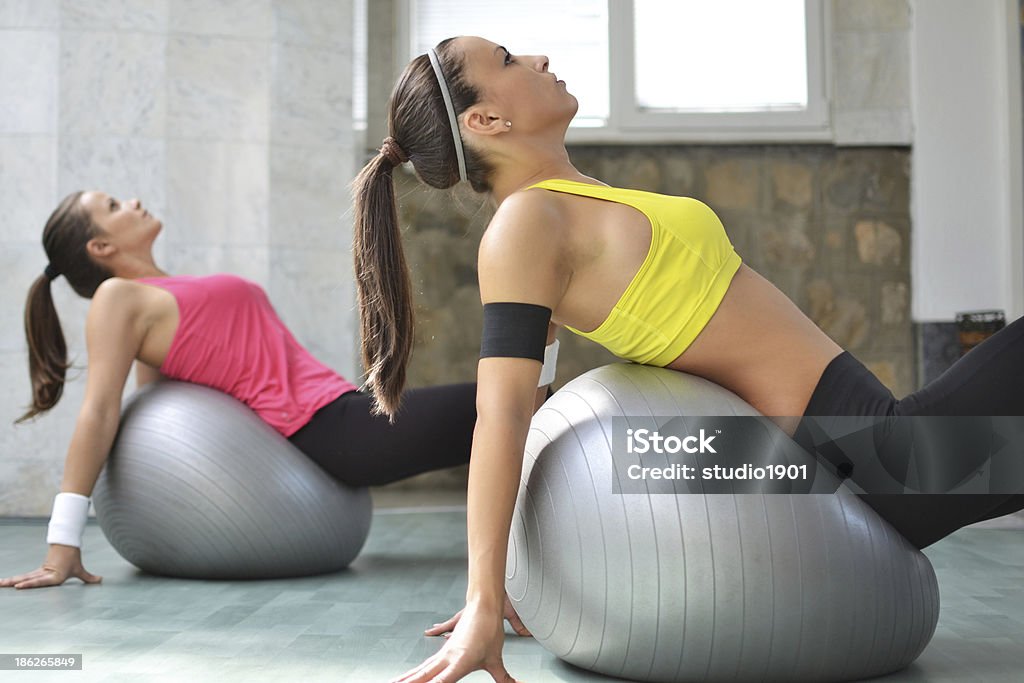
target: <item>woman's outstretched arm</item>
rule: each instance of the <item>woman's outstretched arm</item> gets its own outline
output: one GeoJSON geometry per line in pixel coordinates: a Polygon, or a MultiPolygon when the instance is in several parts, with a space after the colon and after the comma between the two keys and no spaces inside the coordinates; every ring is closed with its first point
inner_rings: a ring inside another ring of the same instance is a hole
{"type": "MultiPolygon", "coordinates": [[[[516,612],[506,593],[504,601],[503,615],[517,634],[528,637],[532,635],[525,626],[516,612]]],[[[431,628],[425,629],[424,634],[432,636],[446,635],[451,633],[460,620],[463,610],[461,610],[450,618],[442,622],[434,624],[431,628]]],[[[552,359],[552,368],[548,377],[552,379],[546,383],[542,380],[535,393],[533,412],[536,413],[549,396],[554,376],[554,367],[557,361],[557,356],[552,359]]],[[[557,324],[549,323],[546,340],[546,344],[550,345],[555,342],[558,329],[557,324]]],[[[540,372],[543,378],[549,361],[546,356],[544,364],[545,371],[540,372]]]]}
{"type": "MultiPolygon", "coordinates": [[[[403,683],[454,682],[473,671],[484,669],[499,683],[512,680],[501,660],[503,641],[504,576],[511,521],[519,487],[526,437],[536,404],[541,363],[531,358],[505,357],[483,357],[478,364],[477,419],[470,462],[467,504],[468,549],[469,561],[466,605],[451,635],[438,653],[396,680],[403,683]]],[[[523,303],[555,310],[567,286],[570,274],[562,257],[560,231],[543,198],[529,192],[511,197],[500,207],[481,243],[479,259],[481,298],[484,304],[503,302],[523,303]]]]}
{"type": "Polygon", "coordinates": [[[86,496],[90,495],[111,447],[119,425],[121,399],[127,379],[145,334],[141,312],[142,303],[137,284],[113,277],[98,288],[89,309],[86,325],[86,339],[88,358],[86,391],[66,457],[61,490],[86,496]]]}
{"type": "MultiPolygon", "coordinates": [[[[87,315],[86,336],[88,363],[86,391],[67,453],[60,492],[89,497],[111,447],[119,425],[121,396],[133,362],[141,346],[145,333],[142,303],[137,284],[114,278],[103,283],[96,291],[87,315]]],[[[62,584],[67,578],[76,577],[88,583],[97,583],[102,579],[86,571],[82,565],[80,547],[51,543],[45,560],[38,570],[0,580],[0,587],[31,588],[62,584]]]]}

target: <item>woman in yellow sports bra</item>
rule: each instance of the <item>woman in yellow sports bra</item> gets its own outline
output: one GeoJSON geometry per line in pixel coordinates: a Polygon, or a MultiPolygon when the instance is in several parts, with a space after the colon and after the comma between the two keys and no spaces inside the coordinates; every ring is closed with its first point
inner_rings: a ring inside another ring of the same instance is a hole
{"type": "MultiPolygon", "coordinates": [[[[540,56],[515,56],[502,46],[474,36],[446,40],[408,65],[394,89],[388,108],[389,136],[355,181],[355,257],[364,361],[369,386],[382,413],[394,414],[398,406],[413,338],[409,278],[403,257],[391,174],[394,167],[409,161],[422,181],[441,190],[466,180],[475,191],[488,194],[497,209],[480,243],[478,266],[484,322],[467,505],[469,568],[466,608],[426,633],[452,632],[437,654],[395,681],[414,683],[436,680],[451,683],[480,668],[502,683],[513,680],[502,663],[503,616],[517,623],[503,592],[506,549],[531,415],[544,397],[559,326],[601,343],[622,358],[699,375],[732,391],[767,416],[772,416],[792,436],[802,415],[917,414],[971,414],[964,409],[1020,411],[987,414],[1024,414],[1024,397],[1008,387],[994,398],[983,382],[1000,377],[1024,378],[1024,318],[986,341],[992,353],[981,356],[985,380],[973,380],[977,367],[951,373],[899,402],[866,368],[828,337],[773,285],[741,262],[715,212],[696,199],[609,187],[580,173],[570,162],[563,138],[579,104],[540,56]],[[997,351],[1015,345],[1017,351],[996,361],[997,351]]],[[[985,515],[1004,514],[1024,501],[980,498],[964,504],[956,520],[947,514],[941,525],[929,522],[945,504],[922,496],[903,496],[887,510],[885,501],[868,502],[919,547],[985,515]]]]}
{"type": "Polygon", "coordinates": [[[650,223],[649,248],[635,275],[601,324],[590,332],[580,331],[566,322],[564,327],[604,346],[617,355],[638,363],[665,366],[680,356],[700,333],[715,313],[741,263],[721,223],[711,209],[696,199],[617,188],[570,180],[552,179],[533,184],[527,190],[537,188],[624,204],[638,210],[650,223]]]}

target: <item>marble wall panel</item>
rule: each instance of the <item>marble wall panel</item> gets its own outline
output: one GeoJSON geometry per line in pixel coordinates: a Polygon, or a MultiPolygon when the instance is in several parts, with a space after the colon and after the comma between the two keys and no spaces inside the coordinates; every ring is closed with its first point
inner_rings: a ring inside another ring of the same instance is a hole
{"type": "MultiPolygon", "coordinates": [[[[4,304],[0,316],[0,325],[3,332],[0,336],[0,353],[16,353],[22,355],[20,365],[26,368],[24,355],[27,351],[23,325],[23,318],[27,294],[30,286],[41,273],[46,264],[45,253],[40,244],[6,245],[0,255],[0,271],[5,274],[4,304]]],[[[51,286],[51,291],[61,324],[70,359],[78,358],[84,364],[86,359],[84,327],[89,301],[75,294],[63,279],[57,279],[51,286]]],[[[27,369],[23,372],[27,377],[27,369]]]]}
{"type": "Polygon", "coordinates": [[[59,101],[59,127],[61,134],[86,135],[115,135],[152,138],[162,137],[165,129],[166,102],[165,97],[166,37],[146,33],[101,31],[64,31],[61,36],[61,71],[59,101]]]}
{"type": "Polygon", "coordinates": [[[56,32],[43,30],[11,30],[0,27],[0,134],[55,134],[57,130],[57,112],[58,94],[57,81],[54,77],[58,67],[58,36],[56,32]]]}
{"type": "Polygon", "coordinates": [[[911,28],[911,10],[907,0],[833,0],[833,25],[835,29],[843,31],[856,30],[868,30],[877,31],[882,30],[905,31],[911,28]]]}
{"type": "Polygon", "coordinates": [[[0,516],[48,516],[54,493],[59,490],[64,461],[76,418],[84,393],[85,379],[84,372],[79,368],[69,369],[63,397],[55,408],[31,422],[16,425],[12,422],[23,414],[31,399],[26,352],[0,352],[0,381],[5,389],[0,395],[0,441],[3,445],[2,461],[5,473],[0,479],[0,516]]]}
{"type": "Polygon", "coordinates": [[[862,109],[854,111],[835,111],[833,121],[840,142],[845,145],[903,145],[913,138],[913,120],[910,108],[904,109],[862,109]]]}
{"type": "Polygon", "coordinates": [[[275,43],[308,46],[316,46],[337,49],[351,49],[351,28],[353,19],[352,4],[348,2],[323,2],[323,0],[275,0],[272,4],[274,39],[275,43]]]}
{"type": "MultiPolygon", "coordinates": [[[[0,328],[3,332],[0,336],[0,353],[26,353],[27,349],[23,331],[23,320],[25,300],[30,286],[41,273],[46,264],[46,260],[42,247],[37,244],[6,244],[0,252],[0,272],[4,272],[3,305],[0,309],[0,328]]],[[[5,419],[0,414],[0,423],[5,419]]]]}
{"type": "MultiPolygon", "coordinates": [[[[41,490],[59,491],[60,476],[52,465],[51,458],[41,453],[35,456],[6,459],[5,468],[6,476],[0,479],[0,517],[8,516],[17,517],[48,517],[52,508],[52,496],[49,503],[35,493],[41,490]]],[[[40,558],[44,556],[46,548],[45,542],[46,530],[40,526],[38,531],[39,541],[38,551],[40,558]]],[[[38,558],[23,558],[26,565],[38,558]]],[[[44,452],[51,449],[40,448],[44,452]]]]}
{"type": "Polygon", "coordinates": [[[912,115],[909,100],[910,86],[910,53],[911,13],[908,0],[834,0],[831,42],[832,70],[832,124],[836,142],[841,145],[908,145],[913,139],[912,115]]]}
{"type": "Polygon", "coordinates": [[[110,136],[78,136],[66,135],[59,138],[58,149],[59,166],[57,180],[58,195],[53,204],[68,193],[80,190],[101,190],[121,199],[138,198],[156,217],[164,216],[166,209],[166,153],[164,140],[110,136]]]}
{"type": "Polygon", "coordinates": [[[188,139],[206,139],[251,142],[266,142],[269,134],[270,46],[268,42],[235,40],[203,36],[173,35],[168,39],[167,60],[167,134],[169,138],[188,139]]]}
{"type": "Polygon", "coordinates": [[[909,108],[910,86],[909,34],[905,32],[846,32],[837,34],[834,38],[834,49],[836,80],[835,93],[835,106],[840,109],[909,108]]]}
{"type": "Polygon", "coordinates": [[[86,2],[79,0],[62,0],[60,8],[61,28],[65,30],[126,30],[135,32],[166,33],[168,25],[168,0],[90,0],[86,2]]]}
{"type": "Polygon", "coordinates": [[[53,199],[56,194],[57,140],[54,136],[0,136],[0,204],[4,209],[0,214],[0,242],[6,246],[14,243],[38,245],[46,218],[53,207],[53,199]]]}
{"type": "Polygon", "coordinates": [[[253,281],[265,287],[269,276],[270,251],[266,246],[251,246],[221,245],[213,246],[178,244],[168,243],[162,266],[167,272],[177,275],[206,275],[223,272],[232,273],[253,281]]]}
{"type": "Polygon", "coordinates": [[[165,226],[168,244],[190,246],[265,246],[268,238],[268,147],[264,144],[205,141],[169,140],[167,144],[167,205],[165,226]]]}
{"type": "Polygon", "coordinates": [[[172,33],[179,33],[214,36],[227,36],[265,41],[270,39],[273,33],[272,23],[271,0],[218,0],[214,3],[207,0],[169,0],[169,28],[172,33]]]}
{"type": "Polygon", "coordinates": [[[354,153],[351,147],[328,145],[317,147],[275,145],[270,146],[270,180],[271,192],[269,196],[270,243],[273,247],[316,248],[349,250],[351,242],[352,205],[350,199],[350,184],[354,176],[352,165],[354,153]]]}
{"type": "Polygon", "coordinates": [[[58,27],[60,12],[60,0],[4,0],[0,5],[0,28],[4,29],[13,28],[27,28],[54,29],[58,27]]]}
{"type": "Polygon", "coordinates": [[[300,342],[318,359],[353,381],[357,371],[355,363],[355,334],[354,288],[349,250],[335,249],[276,248],[270,254],[270,297],[279,315],[300,342]]]}
{"type": "Polygon", "coordinates": [[[352,136],[352,97],[351,54],[323,48],[309,48],[290,45],[273,45],[273,67],[271,109],[271,132],[273,143],[306,145],[337,144],[352,136]]]}

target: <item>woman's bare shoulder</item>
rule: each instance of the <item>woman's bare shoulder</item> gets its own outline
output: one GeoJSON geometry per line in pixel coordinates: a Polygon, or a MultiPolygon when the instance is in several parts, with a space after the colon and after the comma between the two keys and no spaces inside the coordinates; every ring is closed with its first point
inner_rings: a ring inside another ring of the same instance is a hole
{"type": "Polygon", "coordinates": [[[145,286],[144,284],[128,278],[116,277],[110,277],[102,282],[97,288],[92,299],[93,304],[120,303],[137,299],[143,295],[145,286]]]}
{"type": "Polygon", "coordinates": [[[141,315],[151,311],[161,303],[169,294],[163,290],[129,278],[111,277],[100,284],[93,295],[89,310],[90,317],[103,317],[131,315],[141,315]]]}
{"type": "Polygon", "coordinates": [[[488,225],[481,242],[481,256],[490,246],[503,250],[511,243],[527,245],[538,240],[543,240],[549,243],[556,239],[564,222],[564,214],[557,200],[544,191],[519,191],[506,198],[496,210],[488,225]]]}
{"type": "Polygon", "coordinates": [[[525,231],[556,227],[564,218],[563,204],[554,193],[537,188],[518,191],[507,197],[498,207],[488,226],[488,231],[495,227],[525,231]]]}
{"type": "Polygon", "coordinates": [[[568,279],[565,256],[564,220],[560,207],[542,192],[525,191],[512,194],[499,206],[481,240],[478,257],[481,292],[485,302],[493,292],[501,291],[503,296],[516,294],[529,297],[508,300],[534,301],[534,296],[543,300],[544,304],[552,308],[564,292],[568,279]]]}

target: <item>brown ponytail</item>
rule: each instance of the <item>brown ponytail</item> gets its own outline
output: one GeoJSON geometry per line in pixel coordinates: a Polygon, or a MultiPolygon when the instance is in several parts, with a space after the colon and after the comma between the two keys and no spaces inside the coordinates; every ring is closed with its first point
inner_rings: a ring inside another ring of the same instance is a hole
{"type": "MultiPolygon", "coordinates": [[[[362,359],[367,375],[365,383],[375,398],[375,411],[393,419],[399,405],[414,338],[411,284],[401,242],[392,171],[398,161],[408,159],[420,180],[432,187],[446,190],[459,182],[456,151],[448,116],[437,79],[426,55],[420,55],[408,65],[396,84],[388,105],[388,127],[390,134],[381,152],[363,168],[353,183],[354,213],[353,255],[359,308],[362,359]]],[[[446,39],[436,47],[456,113],[460,114],[479,101],[479,92],[464,79],[462,59],[446,39]]],[[[476,192],[489,192],[491,167],[484,157],[463,141],[469,183],[476,192]]]]}
{"type": "Polygon", "coordinates": [[[16,422],[21,423],[53,408],[62,396],[68,362],[66,343],[51,293],[51,274],[59,273],[64,275],[76,293],[86,298],[91,298],[100,284],[113,275],[109,270],[95,263],[87,254],[86,245],[90,239],[102,232],[79,201],[83,193],[78,191],[64,198],[48,219],[43,235],[43,246],[49,260],[49,274],[40,275],[31,285],[26,302],[24,324],[29,356],[29,368],[32,387],[32,405],[16,422]]]}
{"type": "Polygon", "coordinates": [[[414,323],[410,279],[402,245],[394,194],[392,162],[383,155],[378,155],[360,173],[355,181],[354,269],[356,277],[360,324],[362,359],[367,374],[366,383],[375,398],[374,412],[387,415],[393,420],[399,404],[413,343],[414,323]]]}
{"type": "Polygon", "coordinates": [[[54,407],[62,396],[66,371],[68,367],[66,343],[52,298],[50,278],[44,274],[38,277],[32,285],[27,298],[24,323],[29,352],[29,367],[32,386],[32,407],[16,421],[20,423],[54,407]]]}

